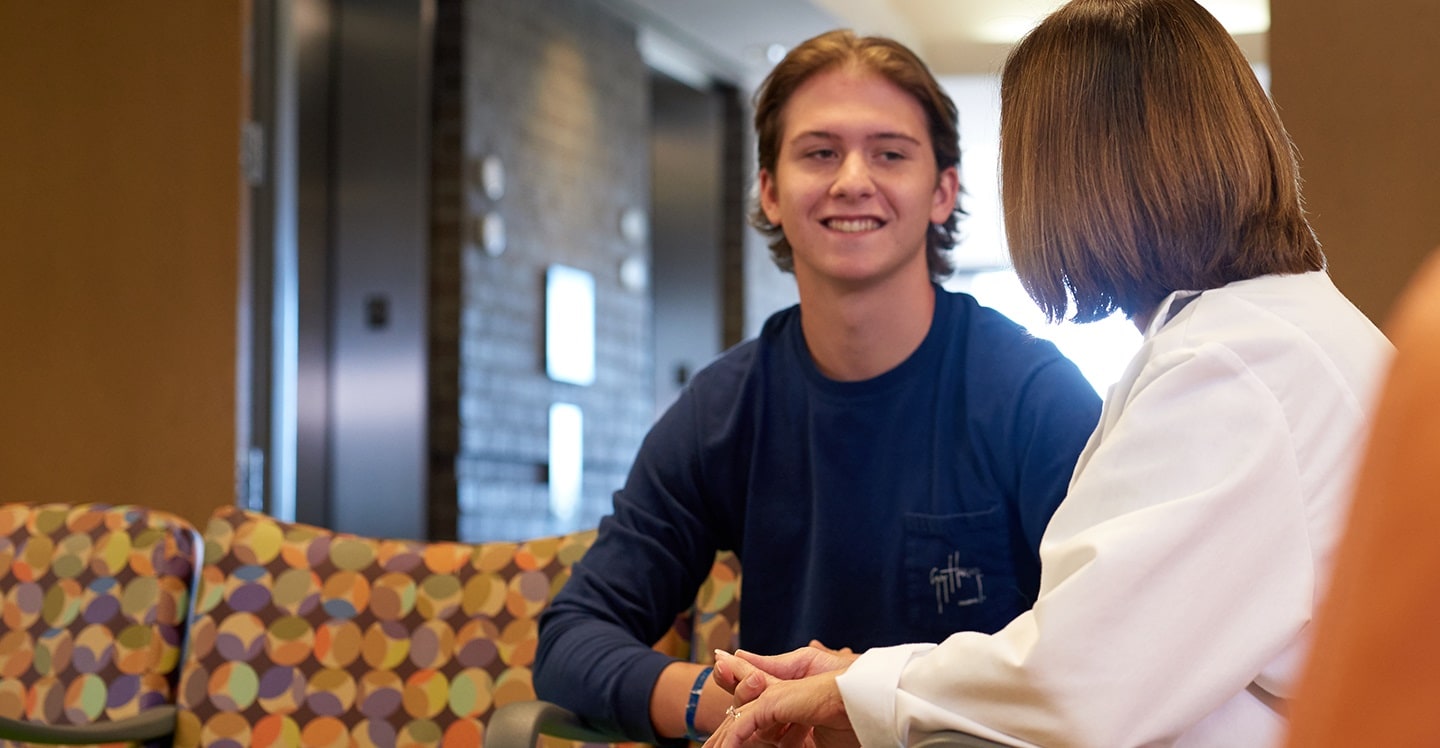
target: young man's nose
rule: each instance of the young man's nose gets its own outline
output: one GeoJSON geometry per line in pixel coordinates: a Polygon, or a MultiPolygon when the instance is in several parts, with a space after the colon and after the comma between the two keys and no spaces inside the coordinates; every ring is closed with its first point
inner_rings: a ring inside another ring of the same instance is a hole
{"type": "Polygon", "coordinates": [[[835,176],[831,191],[832,196],[853,198],[868,196],[874,192],[874,184],[871,178],[870,166],[862,152],[851,152],[844,157],[835,176]]]}

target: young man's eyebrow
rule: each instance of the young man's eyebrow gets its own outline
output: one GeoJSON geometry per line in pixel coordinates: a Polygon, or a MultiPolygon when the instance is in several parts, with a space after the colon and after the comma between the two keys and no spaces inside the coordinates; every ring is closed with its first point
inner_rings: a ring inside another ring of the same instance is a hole
{"type": "MultiPolygon", "coordinates": [[[[916,136],[901,132],[887,132],[872,133],[864,137],[865,141],[888,140],[901,140],[918,145],[922,143],[916,136]]],[[[830,131],[816,130],[796,134],[789,142],[798,142],[809,139],[822,140],[830,140],[839,139],[839,135],[830,131]]]]}
{"type": "Polygon", "coordinates": [[[867,137],[866,140],[902,140],[917,145],[921,145],[921,140],[914,136],[906,133],[896,132],[882,132],[867,137]]]}

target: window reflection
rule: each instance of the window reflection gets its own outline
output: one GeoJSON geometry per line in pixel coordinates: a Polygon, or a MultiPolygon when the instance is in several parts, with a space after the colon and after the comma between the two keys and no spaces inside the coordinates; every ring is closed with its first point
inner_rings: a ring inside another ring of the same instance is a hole
{"type": "Polygon", "coordinates": [[[1078,366],[1084,376],[1103,398],[1120,376],[1141,342],[1140,332],[1131,321],[1118,314],[1097,322],[1081,324],[1067,322],[1059,324],[1048,323],[1038,306],[1027,295],[1012,269],[959,273],[946,284],[947,288],[970,293],[983,305],[995,309],[1026,328],[1034,335],[1051,341],[1078,366]]]}

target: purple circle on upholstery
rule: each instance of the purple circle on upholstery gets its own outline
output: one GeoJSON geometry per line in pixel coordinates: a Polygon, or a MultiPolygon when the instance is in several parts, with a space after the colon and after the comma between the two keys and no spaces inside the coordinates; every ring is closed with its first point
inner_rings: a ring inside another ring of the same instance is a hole
{"type": "Polygon", "coordinates": [[[112,619],[120,610],[120,601],[115,597],[107,595],[94,598],[84,610],[83,618],[87,623],[102,624],[112,619]]]}
{"type": "Polygon", "coordinates": [[[442,634],[431,628],[423,627],[413,632],[411,638],[410,661],[420,668],[435,667],[437,660],[449,657],[449,652],[442,652],[442,634]]]}
{"type": "Polygon", "coordinates": [[[258,686],[258,697],[263,698],[273,698],[279,696],[293,687],[295,680],[295,672],[292,668],[284,667],[274,667],[269,669],[261,676],[258,686]]]}
{"type": "Polygon", "coordinates": [[[538,602],[546,600],[550,593],[550,581],[547,575],[541,571],[528,571],[520,574],[515,585],[527,601],[538,602]]]}
{"type": "Polygon", "coordinates": [[[318,567],[329,559],[330,539],[328,536],[321,536],[313,539],[305,550],[306,559],[312,568],[318,567]]]}
{"type": "Polygon", "coordinates": [[[19,610],[26,613],[39,613],[43,606],[45,592],[40,585],[32,582],[23,582],[16,586],[13,593],[15,603],[19,610]]]}
{"type": "Polygon", "coordinates": [[[133,700],[139,692],[141,685],[139,675],[126,674],[113,678],[109,683],[106,702],[107,708],[115,708],[126,704],[133,700]]]}
{"type": "Polygon", "coordinates": [[[385,688],[377,690],[366,695],[360,705],[360,712],[371,719],[380,720],[384,719],[395,712],[402,703],[402,693],[395,689],[385,688]]]}
{"type": "Polygon", "coordinates": [[[205,703],[208,690],[208,683],[210,676],[209,670],[202,666],[196,665],[186,669],[180,684],[180,690],[183,695],[181,700],[191,705],[205,703]]]}
{"type": "Polygon", "coordinates": [[[43,721],[52,724],[58,724],[64,709],[65,689],[57,686],[45,691],[31,713],[32,717],[37,714],[43,717],[43,721]]]}
{"type": "Polygon", "coordinates": [[[397,553],[384,561],[382,568],[388,572],[407,573],[419,567],[423,562],[423,557],[418,553],[411,551],[405,551],[397,553]]]}
{"type": "Polygon", "coordinates": [[[469,667],[484,668],[494,661],[498,653],[497,645],[491,639],[474,639],[465,643],[456,655],[456,659],[462,666],[469,667]]]}
{"type": "Polygon", "coordinates": [[[215,634],[214,647],[227,661],[248,662],[264,649],[263,623],[251,617],[237,615],[222,623],[222,629],[215,634]]]}
{"type": "Polygon", "coordinates": [[[270,602],[270,591],[265,587],[259,584],[243,584],[230,592],[227,599],[232,609],[244,612],[253,612],[263,608],[270,602]]]}
{"type": "Polygon", "coordinates": [[[392,746],[397,744],[397,732],[394,726],[384,721],[376,719],[370,719],[364,726],[364,732],[369,739],[371,745],[380,746],[392,746]]]}
{"type": "Polygon", "coordinates": [[[308,694],[305,704],[317,715],[324,716],[339,717],[345,710],[345,706],[335,694],[319,691],[308,694]]]}
{"type": "Polygon", "coordinates": [[[72,655],[72,668],[77,672],[90,674],[96,673],[104,667],[109,664],[113,651],[109,646],[97,652],[83,646],[77,646],[72,655]]]}
{"type": "Polygon", "coordinates": [[[236,636],[222,634],[216,638],[215,649],[228,661],[248,662],[263,649],[263,640],[258,639],[250,642],[248,646],[236,636]]]}

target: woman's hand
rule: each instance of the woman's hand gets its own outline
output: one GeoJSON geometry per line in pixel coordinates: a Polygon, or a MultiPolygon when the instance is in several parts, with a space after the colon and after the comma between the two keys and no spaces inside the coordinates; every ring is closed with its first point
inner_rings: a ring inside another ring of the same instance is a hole
{"type": "MultiPolygon", "coordinates": [[[[781,655],[766,656],[738,650],[732,655],[716,649],[714,680],[729,693],[736,694],[736,688],[742,680],[758,671],[760,680],[794,680],[833,671],[843,671],[857,656],[848,648],[833,650],[812,639],[809,645],[781,655]]],[[[737,693],[737,706],[750,700],[753,696],[741,699],[737,693]]]]}
{"type": "MultiPolygon", "coordinates": [[[[732,702],[727,711],[727,716],[720,728],[711,736],[717,735],[733,727],[732,720],[735,707],[749,703],[759,696],[770,683],[779,682],[779,678],[764,671],[740,656],[732,655],[716,650],[712,679],[723,689],[732,694],[732,702]]],[[[789,725],[777,725],[758,732],[750,739],[752,744],[780,746],[791,748],[809,744],[806,738],[810,730],[801,726],[792,731],[789,725]]],[[[739,652],[742,656],[749,653],[739,652]]]]}
{"type": "MultiPolygon", "coordinates": [[[[796,680],[756,679],[763,682],[762,690],[747,703],[731,709],[730,715],[706,744],[707,748],[738,748],[749,745],[776,745],[786,748],[813,746],[817,748],[853,748],[859,744],[849,720],[836,680],[843,668],[796,680]]],[[[743,679],[737,692],[737,701],[755,684],[752,673],[743,679]]]]}
{"type": "Polygon", "coordinates": [[[742,745],[774,745],[782,747],[852,748],[858,744],[849,720],[835,679],[857,657],[848,650],[831,650],[813,641],[810,646],[777,656],[762,656],[740,651],[733,655],[717,652],[714,680],[735,696],[730,715],[706,744],[707,748],[737,748],[742,745]]]}

